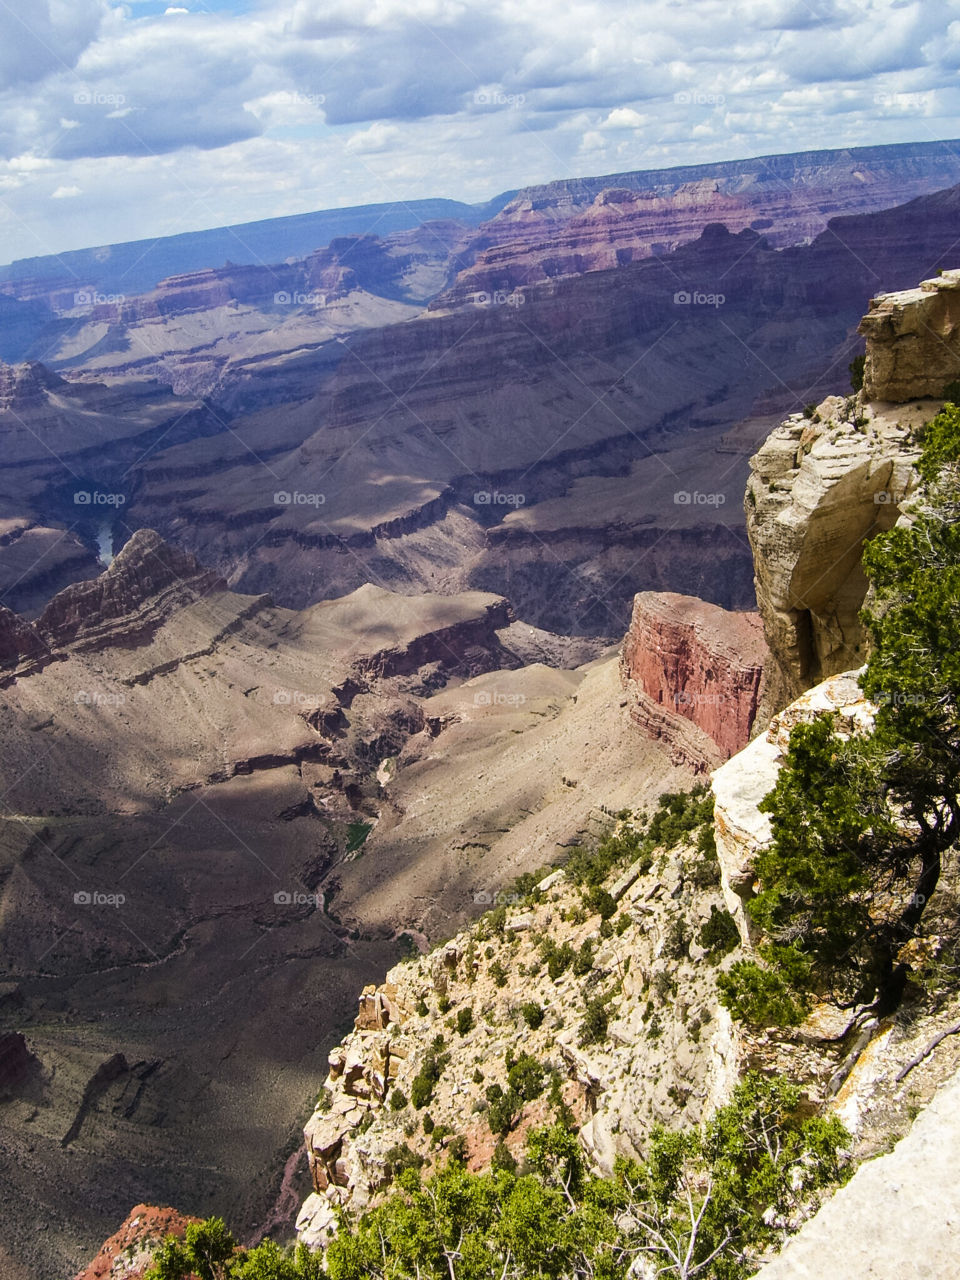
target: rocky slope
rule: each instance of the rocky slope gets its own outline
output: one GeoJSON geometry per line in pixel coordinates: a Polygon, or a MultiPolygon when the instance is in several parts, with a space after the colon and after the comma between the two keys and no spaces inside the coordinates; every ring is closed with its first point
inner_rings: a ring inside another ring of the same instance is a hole
{"type": "Polygon", "coordinates": [[[8,611],[1,614],[0,761],[0,958],[7,982],[0,991],[5,1096],[0,1105],[0,1172],[5,1188],[5,1263],[32,1276],[65,1277],[123,1219],[133,1199],[225,1214],[243,1237],[280,1222],[307,1190],[297,1148],[304,1107],[359,990],[395,962],[404,928],[436,938],[475,916],[488,895],[533,864],[600,829],[608,812],[690,781],[692,773],[639,733],[626,713],[615,653],[563,671],[541,660],[583,661],[569,642],[515,622],[504,599],[480,591],[453,596],[397,596],[372,585],[300,612],[281,609],[265,596],[237,596],[187,555],[140,530],[99,579],[65,588],[32,623],[8,611]],[[250,1020],[250,989],[257,990],[258,1019],[250,1020]]]}

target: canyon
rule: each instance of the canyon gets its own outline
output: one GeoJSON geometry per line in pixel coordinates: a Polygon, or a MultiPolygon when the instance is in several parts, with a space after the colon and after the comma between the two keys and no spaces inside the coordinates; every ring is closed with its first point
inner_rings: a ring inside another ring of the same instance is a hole
{"type": "MultiPolygon", "coordinates": [[[[713,776],[734,779],[717,814],[718,881],[696,885],[695,847],[610,885],[627,923],[613,942],[588,918],[569,929],[572,946],[594,945],[604,974],[635,954],[610,1053],[584,1054],[568,1033],[555,1058],[597,1168],[641,1144],[651,1122],[705,1115],[751,1057],[808,1067],[825,1097],[841,1050],[737,1042],[696,938],[719,909],[732,912],[745,947],[759,779],[784,744],[772,716],[862,661],[863,540],[896,522],[912,492],[917,434],[960,369],[952,344],[957,177],[950,154],[921,146],[738,163],[721,172],[619,175],[522,192],[490,209],[304,245],[280,264],[183,262],[136,295],[64,309],[29,360],[0,367],[0,957],[0,1155],[8,1221],[0,1262],[14,1279],[67,1280],[141,1201],[199,1215],[222,1212],[244,1239],[286,1229],[300,1200],[307,1239],[322,1240],[339,1187],[361,1204],[375,1192],[396,1123],[382,1106],[389,1085],[406,1084],[441,1013],[418,1014],[420,999],[479,992],[494,1012],[497,1053],[530,1038],[509,1012],[522,992],[465,963],[475,919],[522,873],[543,873],[536,910],[509,901],[511,928],[492,946],[533,964],[531,931],[555,930],[575,905],[553,870],[625,812],[654,812],[660,796],[713,776]],[[679,911],[692,932],[679,977],[697,1032],[657,1005],[669,1052],[647,1035],[646,992],[679,911]],[[864,395],[843,395],[860,322],[867,349],[864,395]],[[923,383],[927,307],[949,353],[923,383]],[[334,1105],[302,1126],[326,1077],[334,1105]],[[353,1131],[375,1100],[380,1109],[365,1147],[353,1131]]],[[[7,273],[7,310],[52,308],[56,293],[7,273]]],[[[135,1210],[96,1268],[165,1226],[135,1210]]],[[[452,1119],[472,1090],[441,1098],[452,1119]]],[[[475,1056],[490,1037],[481,1027],[464,1049],[475,1056]]],[[[490,1157],[477,1129],[474,1167],[490,1157]]]]}

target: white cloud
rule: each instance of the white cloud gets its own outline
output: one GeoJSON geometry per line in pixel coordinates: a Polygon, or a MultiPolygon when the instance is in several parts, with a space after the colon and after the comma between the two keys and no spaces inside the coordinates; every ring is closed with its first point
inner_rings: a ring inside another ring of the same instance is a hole
{"type": "Polygon", "coordinates": [[[349,154],[375,154],[395,148],[402,135],[400,130],[394,126],[381,123],[375,123],[367,130],[354,134],[347,139],[344,149],[349,154]]]}
{"type": "Polygon", "coordinates": [[[59,186],[52,192],[51,199],[67,199],[74,198],[82,194],[81,187],[74,185],[69,186],[59,186]]]}
{"type": "Polygon", "coordinates": [[[720,0],[572,0],[562,9],[552,0],[264,0],[234,11],[220,3],[184,16],[180,5],[109,0],[31,0],[19,18],[0,6],[0,183],[6,189],[2,244],[11,256],[324,207],[436,194],[480,200],[502,189],[560,177],[816,147],[953,136],[959,103],[960,29],[957,0],[747,0],[735,7],[720,0]]]}

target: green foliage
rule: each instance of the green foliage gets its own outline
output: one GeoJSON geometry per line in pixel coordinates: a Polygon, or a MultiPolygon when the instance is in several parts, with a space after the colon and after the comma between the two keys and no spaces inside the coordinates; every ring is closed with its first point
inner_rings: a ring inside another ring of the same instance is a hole
{"type": "Polygon", "coordinates": [[[579,1045],[584,1046],[602,1042],[606,1039],[609,1019],[606,996],[597,996],[587,1001],[585,1016],[579,1030],[579,1045]]]}
{"type": "Polygon", "coordinates": [[[329,1280],[555,1280],[575,1276],[626,1280],[636,1260],[643,1258],[663,1276],[700,1276],[704,1280],[738,1280],[753,1273],[762,1250],[781,1241],[785,1232],[779,1224],[844,1174],[838,1156],[847,1138],[838,1122],[808,1115],[796,1088],[751,1074],[703,1132],[654,1130],[644,1161],[618,1160],[613,1178],[590,1177],[576,1135],[560,1122],[531,1131],[527,1144],[527,1160],[522,1174],[502,1139],[496,1146],[490,1174],[476,1175],[450,1162],[424,1183],[415,1170],[400,1174],[396,1189],[382,1204],[358,1219],[347,1218],[327,1254],[329,1280]]]}
{"type": "Polygon", "coordinates": [[[848,367],[850,378],[851,388],[855,393],[862,390],[865,368],[865,354],[861,353],[854,358],[850,363],[848,367]]]}
{"type": "Polygon", "coordinates": [[[407,1143],[393,1145],[386,1153],[386,1162],[389,1167],[391,1176],[396,1178],[404,1169],[420,1169],[424,1163],[424,1158],[410,1148],[407,1143]]]}
{"type": "Polygon", "coordinates": [[[523,1004],[520,1011],[523,1018],[529,1028],[536,1031],[541,1025],[544,1018],[544,1009],[540,1004],[534,1001],[530,1001],[523,1004]]]}
{"type": "Polygon", "coordinates": [[[390,1100],[391,1109],[395,1111],[401,1110],[408,1105],[408,1098],[398,1086],[393,1090],[390,1100]]]}
{"type": "Polygon", "coordinates": [[[269,1239],[251,1250],[239,1248],[222,1219],[212,1218],[203,1222],[188,1224],[182,1242],[169,1235],[155,1253],[153,1264],[145,1276],[145,1280],[189,1280],[192,1276],[202,1280],[326,1280],[320,1256],[299,1245],[295,1251],[284,1250],[269,1239]]]}
{"type": "Polygon", "coordinates": [[[723,995],[737,1016],[793,1020],[814,995],[849,1005],[874,1001],[881,1012],[897,1006],[908,973],[898,957],[903,946],[922,931],[925,907],[939,882],[942,858],[960,833],[960,410],[949,403],[926,429],[918,469],[926,486],[925,499],[911,524],[877,536],[863,551],[863,567],[873,586],[872,605],[863,615],[872,643],[861,687],[878,706],[874,731],[865,735],[840,734],[832,716],[795,728],[776,786],[762,805],[771,814],[772,841],[756,860],[761,892],[747,908],[767,937],[760,949],[761,965],[734,966],[723,995]]]}
{"type": "Polygon", "coordinates": [[[687,956],[691,936],[689,928],[683,916],[678,914],[672,918],[665,932],[662,950],[663,957],[676,962],[687,956]]]}
{"type": "Polygon", "coordinates": [[[792,990],[786,978],[774,969],[765,967],[752,960],[741,960],[732,965],[729,973],[720,973],[717,978],[720,1000],[736,1020],[759,1026],[779,1025],[783,1026],[798,1025],[806,1014],[806,1001],[803,996],[792,990]]]}
{"type": "Polygon", "coordinates": [[[577,954],[569,943],[565,942],[558,946],[552,938],[547,938],[540,945],[540,954],[547,964],[548,975],[554,982],[558,981],[567,968],[573,963],[577,954]]]}
{"type": "Polygon", "coordinates": [[[474,1016],[472,1007],[468,1006],[460,1009],[457,1014],[457,1028],[458,1032],[461,1036],[465,1036],[474,1027],[474,1016]]]}
{"type": "Polygon", "coordinates": [[[515,1061],[508,1052],[506,1064],[508,1069],[507,1076],[509,1088],[514,1090],[523,1101],[531,1101],[543,1094],[546,1070],[535,1057],[526,1053],[521,1054],[515,1061]]]}
{"type": "Polygon", "coordinates": [[[442,1052],[443,1044],[443,1036],[436,1037],[430,1048],[424,1056],[420,1069],[411,1084],[411,1101],[414,1107],[419,1110],[428,1105],[432,1099],[436,1085],[450,1060],[449,1055],[442,1052]]]}
{"type": "Polygon", "coordinates": [[[519,1115],[524,1102],[515,1089],[509,1088],[505,1091],[501,1085],[494,1083],[485,1090],[488,1104],[487,1115],[488,1123],[492,1134],[501,1136],[510,1131],[519,1115]]]}
{"type": "Polygon", "coordinates": [[[698,937],[699,944],[705,949],[711,959],[719,959],[733,950],[740,944],[740,934],[733,916],[728,911],[719,909],[712,904],[710,917],[701,928],[698,937]]]}
{"type": "Polygon", "coordinates": [[[489,966],[489,972],[495,983],[498,988],[503,988],[506,984],[508,980],[508,972],[498,958],[489,966]]]}
{"type": "Polygon", "coordinates": [[[347,836],[346,853],[353,853],[362,848],[373,827],[372,823],[357,820],[349,824],[347,828],[347,836]]]}
{"type": "Polygon", "coordinates": [[[588,938],[575,953],[572,965],[572,969],[575,976],[584,976],[591,972],[594,963],[595,943],[588,938]]]}
{"type": "Polygon", "coordinates": [[[617,907],[616,902],[610,893],[601,887],[595,885],[586,896],[586,904],[590,910],[599,914],[602,920],[608,920],[616,913],[617,907]]]}
{"type": "Polygon", "coordinates": [[[515,1174],[517,1167],[517,1162],[501,1137],[494,1148],[491,1160],[491,1168],[493,1172],[504,1171],[510,1174],[515,1174]]]}

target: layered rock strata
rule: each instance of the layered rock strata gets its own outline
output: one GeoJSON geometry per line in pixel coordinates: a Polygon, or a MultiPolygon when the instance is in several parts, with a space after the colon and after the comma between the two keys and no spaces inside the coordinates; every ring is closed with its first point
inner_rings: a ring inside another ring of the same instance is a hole
{"type": "MultiPolygon", "coordinates": [[[[944,398],[948,385],[960,378],[960,270],[948,270],[912,289],[879,295],[871,300],[870,309],[858,328],[867,341],[863,388],[867,399],[900,403],[917,398],[944,398]]],[[[951,392],[951,398],[960,398],[957,392],[951,392]]]]}
{"type": "Polygon", "coordinates": [[[630,716],[643,732],[668,740],[688,762],[703,766],[729,756],[746,745],[757,709],[763,665],[767,652],[760,615],[727,611],[695,598],[671,593],[643,592],[636,596],[630,625],[621,652],[621,681],[631,697],[630,716]],[[708,737],[712,748],[685,732],[689,725],[708,737]]]}
{"type": "Polygon", "coordinates": [[[899,407],[865,402],[860,398],[832,396],[817,406],[810,417],[795,413],[773,432],[752,459],[745,503],[748,536],[753,550],[757,600],[772,658],[770,677],[759,716],[764,719],[823,678],[860,665],[864,659],[864,631],[860,616],[868,585],[860,563],[865,541],[894,525],[917,482],[912,462],[918,457],[917,433],[939,408],[939,402],[928,401],[899,407]]]}

